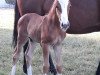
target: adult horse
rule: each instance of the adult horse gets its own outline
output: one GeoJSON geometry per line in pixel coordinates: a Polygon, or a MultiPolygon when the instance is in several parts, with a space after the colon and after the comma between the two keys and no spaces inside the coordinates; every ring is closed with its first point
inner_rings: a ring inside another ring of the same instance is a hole
{"type": "MultiPolygon", "coordinates": [[[[69,11],[69,15],[70,27],[68,31],[67,32],[67,33],[76,34],[81,34],[88,33],[96,31],[100,31],[100,0],[80,0],[82,1],[78,0],[70,0],[71,6],[69,11]]],[[[38,14],[43,15],[48,12],[53,1],[54,0],[25,0],[27,1],[21,0],[17,0],[17,2],[20,1],[19,3],[16,3],[15,10],[15,18],[14,33],[14,40],[16,44],[16,37],[17,33],[16,26],[17,22],[21,15],[22,15],[29,12],[34,12],[38,14]],[[17,6],[18,4],[18,8],[17,6]]],[[[96,75],[100,75],[100,68],[99,66],[96,74],[96,75]]],[[[26,49],[26,46],[25,47],[26,49]]]]}

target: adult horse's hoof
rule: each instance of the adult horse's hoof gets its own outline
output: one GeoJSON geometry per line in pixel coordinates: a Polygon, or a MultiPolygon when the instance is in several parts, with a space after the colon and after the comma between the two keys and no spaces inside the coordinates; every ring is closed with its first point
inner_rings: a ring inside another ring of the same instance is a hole
{"type": "Polygon", "coordinates": [[[26,75],[27,73],[27,69],[26,65],[23,65],[23,71],[26,75]]]}
{"type": "Polygon", "coordinates": [[[49,73],[50,71],[53,75],[57,75],[57,72],[55,68],[50,67],[49,69],[49,73]]]}
{"type": "Polygon", "coordinates": [[[100,75],[100,61],[97,69],[96,74],[96,75],[100,75]]]}

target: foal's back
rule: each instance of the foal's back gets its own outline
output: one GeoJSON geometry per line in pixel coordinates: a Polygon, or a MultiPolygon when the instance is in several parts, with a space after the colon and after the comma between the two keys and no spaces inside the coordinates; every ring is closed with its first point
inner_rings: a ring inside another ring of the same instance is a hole
{"type": "MultiPolygon", "coordinates": [[[[19,36],[25,36],[26,34],[26,37],[31,37],[29,38],[33,37],[40,38],[39,34],[40,36],[41,24],[44,16],[41,16],[35,13],[29,13],[24,15],[19,19],[18,24],[18,32],[19,36]]],[[[38,38],[38,40],[39,40],[39,39],[38,38]]]]}
{"type": "Polygon", "coordinates": [[[43,16],[41,16],[35,13],[28,13],[22,16],[22,17],[19,19],[19,21],[18,21],[18,26],[22,25],[22,26],[25,25],[26,26],[26,25],[29,26],[29,23],[30,25],[34,25],[35,26],[34,24],[36,24],[38,22],[39,23],[40,21],[42,21],[43,16]],[[23,25],[22,25],[23,24],[23,25]]]}

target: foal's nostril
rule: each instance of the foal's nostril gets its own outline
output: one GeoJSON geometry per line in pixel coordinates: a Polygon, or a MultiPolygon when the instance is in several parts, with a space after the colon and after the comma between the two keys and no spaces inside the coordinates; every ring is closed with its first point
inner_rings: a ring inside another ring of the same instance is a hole
{"type": "Polygon", "coordinates": [[[63,29],[64,28],[67,28],[67,24],[62,24],[63,29]]]}
{"type": "Polygon", "coordinates": [[[70,26],[69,22],[68,24],[62,24],[63,29],[64,28],[68,28],[70,26]]]}

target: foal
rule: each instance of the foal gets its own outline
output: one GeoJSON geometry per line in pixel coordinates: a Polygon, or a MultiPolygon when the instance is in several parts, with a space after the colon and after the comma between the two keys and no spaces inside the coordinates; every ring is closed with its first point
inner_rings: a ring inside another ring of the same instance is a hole
{"type": "Polygon", "coordinates": [[[36,42],[40,44],[43,50],[43,60],[44,58],[43,73],[45,75],[47,75],[49,68],[49,56],[50,46],[53,47],[55,53],[56,67],[58,74],[56,75],[60,75],[62,73],[61,60],[61,47],[60,45],[64,38],[65,38],[66,34],[66,30],[67,30],[69,26],[69,22],[66,14],[68,12],[64,10],[67,9],[67,5],[68,1],[67,3],[68,0],[54,0],[53,4],[48,14],[44,16],[40,16],[40,15],[34,13],[30,13],[26,14],[19,19],[18,24],[18,28],[17,26],[18,31],[17,44],[15,48],[13,59],[13,66],[12,68],[11,75],[15,75],[16,65],[17,62],[19,58],[21,50],[24,45],[28,40],[29,42],[29,44],[25,55],[27,64],[27,73],[28,75],[32,75],[32,70],[31,66],[32,60],[32,55],[34,47],[36,42]],[[57,9],[58,1],[61,6],[62,12],[60,13],[58,13],[59,10],[57,9]],[[59,16],[60,14],[61,16],[61,17],[59,16]]]}

